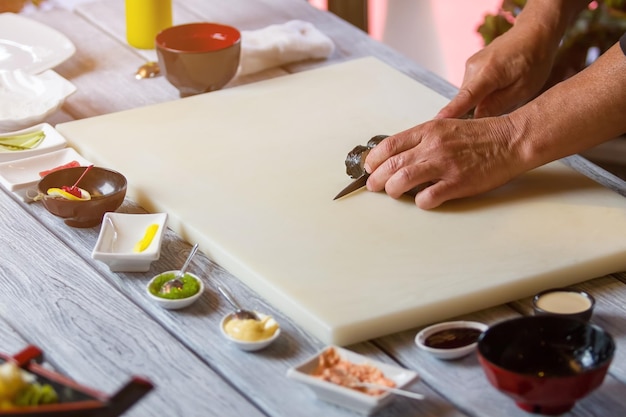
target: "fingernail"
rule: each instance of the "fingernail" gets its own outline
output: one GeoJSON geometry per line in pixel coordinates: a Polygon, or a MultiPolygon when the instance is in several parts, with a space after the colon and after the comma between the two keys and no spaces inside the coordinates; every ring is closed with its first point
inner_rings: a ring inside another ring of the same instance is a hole
{"type": "Polygon", "coordinates": [[[365,171],[369,174],[371,174],[371,166],[370,168],[369,164],[365,163],[364,166],[365,171]]]}
{"type": "Polygon", "coordinates": [[[369,185],[369,177],[368,180],[366,182],[365,186],[368,191],[372,191],[372,190],[369,185]]]}

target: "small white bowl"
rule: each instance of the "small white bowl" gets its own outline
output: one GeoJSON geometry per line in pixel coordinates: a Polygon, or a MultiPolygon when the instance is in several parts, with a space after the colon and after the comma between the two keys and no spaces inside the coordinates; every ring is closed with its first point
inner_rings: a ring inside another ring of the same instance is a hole
{"type": "Polygon", "coordinates": [[[466,356],[476,349],[478,336],[488,328],[487,324],[471,321],[453,321],[449,322],[445,322],[433,325],[425,328],[418,333],[415,338],[415,342],[418,347],[426,351],[440,359],[447,360],[458,359],[466,356]],[[475,337],[471,337],[467,340],[458,340],[459,335],[448,334],[455,339],[455,344],[462,344],[457,347],[435,347],[426,340],[437,333],[445,331],[451,331],[454,329],[460,329],[464,331],[469,330],[475,330],[479,332],[475,337]]]}
{"type": "Polygon", "coordinates": [[[176,270],[163,272],[157,275],[151,279],[146,287],[146,292],[150,298],[163,308],[173,310],[185,308],[192,304],[198,299],[200,298],[204,291],[205,287],[203,280],[194,274],[187,272],[184,274],[190,276],[197,280],[199,284],[199,291],[191,296],[179,299],[167,299],[155,295],[150,291],[150,287],[159,276],[166,274],[175,274],[180,272],[176,270]]]}
{"type": "Polygon", "coordinates": [[[374,413],[391,402],[396,395],[387,392],[377,396],[373,396],[360,391],[329,382],[311,375],[317,367],[320,355],[330,348],[336,349],[341,358],[356,364],[368,364],[374,366],[382,371],[385,377],[394,381],[397,389],[402,389],[418,378],[418,374],[414,371],[374,360],[343,348],[336,346],[327,346],[316,354],[299,365],[288,369],[286,376],[300,382],[306,384],[317,396],[321,400],[341,406],[363,414],[369,415],[374,413]]]}
{"type": "Polygon", "coordinates": [[[38,155],[16,160],[4,162],[0,162],[0,182],[7,190],[12,192],[23,201],[32,201],[34,197],[38,195],[37,185],[42,177],[39,173],[75,162],[80,166],[87,166],[92,164],[84,158],[72,148],[68,147],[38,155]]]}
{"type": "Polygon", "coordinates": [[[7,131],[21,129],[42,122],[61,107],[67,98],[76,91],[76,87],[70,82],[52,70],[48,70],[40,74],[32,75],[20,70],[0,70],[0,131],[7,131]]]}
{"type": "MultiPolygon", "coordinates": [[[[33,132],[42,131],[46,135],[39,145],[31,149],[19,150],[8,150],[7,148],[0,146],[0,162],[12,161],[25,158],[43,154],[64,148],[67,144],[67,140],[48,123],[41,123],[24,129],[11,131],[10,132],[0,133],[0,138],[10,137],[33,132]]],[[[3,130],[0,127],[0,132],[3,130]]]]}
{"type": "Polygon", "coordinates": [[[167,220],[167,213],[137,214],[108,212],[104,215],[99,236],[92,253],[92,258],[106,263],[112,272],[145,272],[149,270],[151,263],[159,258],[167,220]],[[157,224],[158,228],[149,246],[141,252],[135,252],[134,247],[144,236],[147,229],[151,224],[157,224]]]}
{"type": "MultiPolygon", "coordinates": [[[[225,329],[225,325],[233,318],[233,312],[224,316],[220,323],[220,330],[223,336],[230,342],[240,349],[246,351],[257,351],[265,348],[274,342],[279,336],[281,332],[280,325],[271,337],[258,341],[244,341],[234,338],[227,333],[225,329]]],[[[260,313],[256,312],[260,319],[264,319],[267,315],[260,313]]]]}

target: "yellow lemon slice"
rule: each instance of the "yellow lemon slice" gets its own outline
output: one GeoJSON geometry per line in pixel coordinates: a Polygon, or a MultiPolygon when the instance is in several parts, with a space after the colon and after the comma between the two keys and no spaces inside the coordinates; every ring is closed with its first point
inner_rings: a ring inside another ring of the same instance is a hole
{"type": "Polygon", "coordinates": [[[148,247],[152,241],[158,230],[159,226],[158,224],[152,224],[146,228],[144,236],[141,240],[137,242],[134,248],[134,252],[141,252],[148,248],[148,247]]]}
{"type": "Polygon", "coordinates": [[[47,191],[47,195],[55,197],[59,197],[75,201],[84,201],[92,199],[90,193],[83,189],[79,188],[81,192],[81,196],[80,198],[60,188],[49,188],[47,191]]]}

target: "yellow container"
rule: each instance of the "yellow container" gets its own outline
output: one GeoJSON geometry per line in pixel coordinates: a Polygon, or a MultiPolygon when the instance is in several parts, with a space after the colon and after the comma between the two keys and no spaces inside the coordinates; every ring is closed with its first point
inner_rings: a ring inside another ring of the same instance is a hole
{"type": "Polygon", "coordinates": [[[126,12],[126,27],[127,41],[131,46],[142,49],[155,49],[155,36],[162,30],[168,27],[172,26],[172,0],[125,0],[126,12]]]}

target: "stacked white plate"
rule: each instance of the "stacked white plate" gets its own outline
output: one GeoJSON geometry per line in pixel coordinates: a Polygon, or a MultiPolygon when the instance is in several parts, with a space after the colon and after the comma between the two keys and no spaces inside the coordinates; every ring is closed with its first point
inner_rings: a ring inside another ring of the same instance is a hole
{"type": "Polygon", "coordinates": [[[67,97],[76,91],[76,87],[51,69],[64,61],[74,54],[75,48],[71,41],[61,33],[37,21],[12,13],[1,13],[0,18],[0,133],[26,128],[42,121],[61,107],[67,97]]]}

